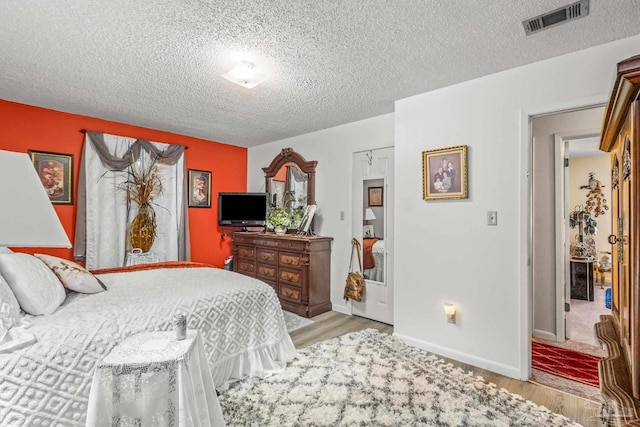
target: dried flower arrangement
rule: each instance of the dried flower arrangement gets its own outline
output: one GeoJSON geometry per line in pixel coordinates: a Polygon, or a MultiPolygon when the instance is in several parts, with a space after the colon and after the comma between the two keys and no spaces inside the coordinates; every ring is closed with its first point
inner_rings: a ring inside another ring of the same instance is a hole
{"type": "Polygon", "coordinates": [[[153,244],[156,236],[156,220],[155,211],[152,205],[152,201],[164,191],[160,177],[159,165],[162,161],[158,156],[151,154],[150,158],[145,161],[139,158],[134,161],[126,171],[127,180],[120,184],[118,187],[126,192],[127,200],[138,204],[138,211],[129,228],[130,242],[133,248],[140,248],[144,252],[148,252],[153,244]]]}

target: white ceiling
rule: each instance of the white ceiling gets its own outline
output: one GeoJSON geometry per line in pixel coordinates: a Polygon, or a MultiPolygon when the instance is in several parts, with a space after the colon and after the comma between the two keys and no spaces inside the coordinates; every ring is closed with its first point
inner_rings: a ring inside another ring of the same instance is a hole
{"type": "Polygon", "coordinates": [[[133,124],[248,147],[391,112],[395,100],[503,70],[640,33],[640,9],[636,0],[591,0],[590,16],[525,37],[521,21],[568,4],[571,0],[400,0],[394,1],[372,0],[271,0],[178,0],[1,0],[0,5],[0,99],[133,124]],[[255,61],[268,76],[265,82],[251,90],[233,84],[221,77],[239,60],[255,61]]]}
{"type": "Polygon", "coordinates": [[[584,157],[605,156],[609,156],[610,154],[599,149],[600,143],[600,136],[595,136],[597,137],[584,138],[572,140],[568,140],[569,146],[568,153],[567,157],[572,158],[584,157]]]}

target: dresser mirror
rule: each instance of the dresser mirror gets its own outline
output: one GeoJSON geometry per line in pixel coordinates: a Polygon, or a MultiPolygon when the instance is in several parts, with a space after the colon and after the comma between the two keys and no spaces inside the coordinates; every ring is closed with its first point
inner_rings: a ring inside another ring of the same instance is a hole
{"type": "Polygon", "coordinates": [[[315,204],[315,172],[317,161],[306,161],[301,155],[297,153],[291,148],[284,148],[272,161],[268,167],[262,168],[265,174],[266,184],[266,191],[269,195],[269,202],[271,206],[285,209],[287,212],[292,213],[297,210],[304,210],[307,205],[315,204]]]}

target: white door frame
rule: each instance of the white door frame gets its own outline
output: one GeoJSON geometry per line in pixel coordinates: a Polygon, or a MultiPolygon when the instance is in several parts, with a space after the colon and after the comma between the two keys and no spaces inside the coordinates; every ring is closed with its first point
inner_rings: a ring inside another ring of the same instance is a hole
{"type": "Polygon", "coordinates": [[[555,263],[556,283],[556,339],[559,343],[565,341],[566,330],[565,329],[565,313],[566,291],[569,281],[569,272],[567,267],[569,260],[569,252],[567,246],[567,226],[566,221],[568,210],[567,184],[568,169],[565,165],[566,151],[566,146],[567,142],[558,134],[554,134],[554,147],[555,157],[554,161],[555,177],[555,239],[556,259],[555,263]]]}
{"type": "Polygon", "coordinates": [[[601,106],[607,102],[609,94],[602,94],[596,96],[568,101],[562,103],[522,109],[520,113],[521,146],[520,167],[521,175],[520,196],[520,245],[519,249],[520,255],[520,298],[520,341],[519,345],[520,363],[520,379],[525,381],[530,378],[531,370],[531,340],[533,324],[533,317],[532,304],[533,300],[532,289],[532,274],[531,261],[533,240],[532,235],[532,200],[533,196],[531,175],[532,167],[532,142],[531,117],[543,115],[601,106]]]}

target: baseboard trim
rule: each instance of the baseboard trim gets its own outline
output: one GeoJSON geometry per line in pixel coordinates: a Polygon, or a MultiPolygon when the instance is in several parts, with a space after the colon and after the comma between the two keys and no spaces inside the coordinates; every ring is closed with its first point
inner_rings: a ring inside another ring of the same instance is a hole
{"type": "Polygon", "coordinates": [[[546,340],[557,341],[557,337],[556,334],[555,334],[545,331],[534,329],[532,333],[533,337],[544,339],[546,340]]]}
{"type": "Polygon", "coordinates": [[[521,376],[520,370],[514,367],[506,365],[465,353],[454,350],[431,343],[423,341],[394,332],[393,335],[399,338],[407,344],[430,352],[448,358],[475,366],[496,373],[519,380],[521,376]]]}
{"type": "Polygon", "coordinates": [[[332,304],[332,311],[333,311],[348,315],[352,315],[351,308],[350,306],[344,305],[340,305],[332,304]]]}

